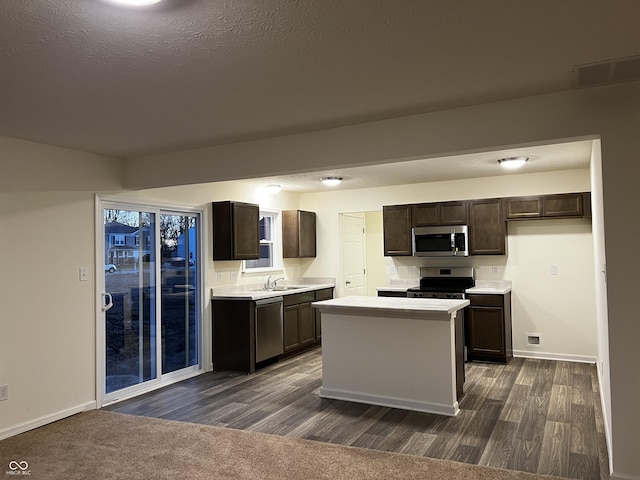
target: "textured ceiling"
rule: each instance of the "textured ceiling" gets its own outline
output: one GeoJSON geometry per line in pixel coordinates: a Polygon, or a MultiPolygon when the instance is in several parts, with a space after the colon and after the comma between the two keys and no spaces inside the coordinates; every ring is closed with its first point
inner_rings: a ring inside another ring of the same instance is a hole
{"type": "Polygon", "coordinates": [[[466,0],[431,1],[419,0],[386,1],[366,0],[164,0],[159,7],[146,10],[116,7],[105,0],[1,0],[0,5],[0,134],[29,140],[125,158],[297,132],[458,106],[569,89],[571,66],[640,54],[640,3],[636,0],[496,0],[477,2],[466,0]]]}

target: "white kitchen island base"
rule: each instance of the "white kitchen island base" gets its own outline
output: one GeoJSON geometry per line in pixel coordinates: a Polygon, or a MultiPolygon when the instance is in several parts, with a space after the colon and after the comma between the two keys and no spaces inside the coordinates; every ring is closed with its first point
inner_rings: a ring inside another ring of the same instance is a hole
{"type": "Polygon", "coordinates": [[[373,297],[343,297],[313,304],[322,313],[322,346],[323,380],[320,397],[337,399],[431,413],[454,416],[459,412],[456,384],[457,362],[462,362],[460,348],[456,349],[456,312],[469,304],[468,300],[443,300],[373,297]]]}

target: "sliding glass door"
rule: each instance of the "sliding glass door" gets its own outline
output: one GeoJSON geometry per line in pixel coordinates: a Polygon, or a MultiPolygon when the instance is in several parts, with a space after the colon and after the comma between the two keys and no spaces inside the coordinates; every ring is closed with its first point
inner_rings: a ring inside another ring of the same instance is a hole
{"type": "Polygon", "coordinates": [[[151,389],[168,382],[183,373],[200,370],[201,337],[199,295],[200,290],[199,249],[199,213],[171,212],[153,208],[141,209],[124,208],[120,205],[104,203],[102,209],[103,266],[104,272],[101,293],[104,328],[98,332],[103,339],[102,399],[103,403],[151,389]]]}
{"type": "Polygon", "coordinates": [[[160,229],[162,252],[161,281],[162,287],[161,296],[162,370],[165,374],[198,364],[198,334],[196,308],[198,286],[197,263],[197,217],[192,215],[168,214],[160,214],[160,229]]]}

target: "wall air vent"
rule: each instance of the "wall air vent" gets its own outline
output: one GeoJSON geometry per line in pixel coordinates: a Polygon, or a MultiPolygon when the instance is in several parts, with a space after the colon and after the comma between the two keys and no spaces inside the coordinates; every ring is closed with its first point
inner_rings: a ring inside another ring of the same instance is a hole
{"type": "Polygon", "coordinates": [[[572,87],[577,89],[627,81],[640,80],[640,56],[635,56],[594,63],[574,66],[572,69],[572,87]]]}

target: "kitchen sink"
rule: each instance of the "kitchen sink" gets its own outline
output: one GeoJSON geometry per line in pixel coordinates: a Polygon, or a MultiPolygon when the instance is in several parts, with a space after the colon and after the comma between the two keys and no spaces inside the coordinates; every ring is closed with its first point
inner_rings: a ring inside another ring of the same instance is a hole
{"type": "Polygon", "coordinates": [[[262,288],[253,289],[250,291],[268,292],[273,291],[277,292],[278,291],[287,291],[301,289],[306,287],[298,286],[278,286],[273,288],[268,289],[262,288]]]}

